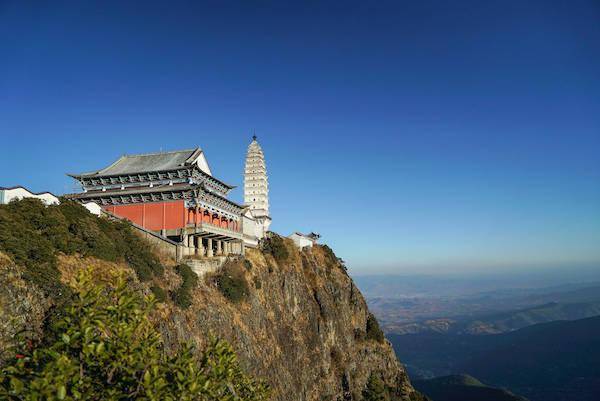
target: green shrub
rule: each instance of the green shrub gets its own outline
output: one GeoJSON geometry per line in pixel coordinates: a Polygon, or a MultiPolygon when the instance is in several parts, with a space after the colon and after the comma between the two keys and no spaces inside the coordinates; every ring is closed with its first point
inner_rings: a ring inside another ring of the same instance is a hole
{"type": "Polygon", "coordinates": [[[366,339],[373,340],[380,342],[384,342],[384,335],[375,316],[371,313],[368,314],[366,325],[366,339]]]}
{"type": "Polygon", "coordinates": [[[385,401],[389,400],[389,395],[384,383],[378,374],[371,373],[368,379],[367,384],[363,392],[363,401],[385,401]]]}
{"type": "Polygon", "coordinates": [[[288,259],[289,254],[283,238],[278,235],[274,233],[270,233],[268,237],[264,238],[261,245],[263,252],[271,254],[277,261],[284,261],[288,259]]]}
{"type": "Polygon", "coordinates": [[[225,265],[223,267],[216,277],[216,283],[219,290],[226,298],[235,303],[240,302],[248,296],[249,292],[248,284],[244,274],[244,272],[238,263],[233,262],[225,265]]]}
{"type": "Polygon", "coordinates": [[[39,286],[47,295],[58,297],[62,294],[68,293],[68,289],[60,283],[57,268],[57,253],[63,253],[68,255],[77,253],[83,256],[90,256],[109,261],[123,261],[133,268],[140,280],[144,281],[163,274],[163,267],[144,240],[135,234],[130,225],[124,221],[112,221],[92,215],[79,203],[63,199],[60,205],[46,206],[38,199],[24,199],[5,205],[0,205],[0,250],[6,253],[18,264],[25,267],[24,278],[39,286]]]}
{"type": "Polygon", "coordinates": [[[212,340],[202,356],[198,357],[191,347],[184,346],[171,355],[165,352],[162,338],[148,318],[154,306],[149,299],[141,297],[128,288],[123,277],[119,278],[114,289],[93,284],[91,271],[82,271],[75,283],[75,296],[60,318],[49,326],[46,335],[47,343],[33,345],[27,341],[14,352],[15,357],[0,372],[0,399],[23,400],[178,400],[221,400],[260,401],[268,399],[269,391],[266,385],[243,373],[231,346],[222,341],[212,340]]]}
{"type": "Polygon", "coordinates": [[[179,264],[175,269],[182,279],[182,282],[178,289],[174,292],[173,297],[174,302],[179,306],[185,309],[189,307],[192,303],[192,290],[197,286],[198,278],[196,274],[188,265],[184,264],[179,264]]]}
{"type": "Polygon", "coordinates": [[[150,288],[157,302],[162,303],[166,302],[167,295],[166,291],[159,286],[158,285],[154,285],[150,287],[150,288]]]}
{"type": "Polygon", "coordinates": [[[251,270],[253,266],[251,261],[247,259],[243,259],[244,267],[245,267],[247,271],[249,271],[251,270]]]}

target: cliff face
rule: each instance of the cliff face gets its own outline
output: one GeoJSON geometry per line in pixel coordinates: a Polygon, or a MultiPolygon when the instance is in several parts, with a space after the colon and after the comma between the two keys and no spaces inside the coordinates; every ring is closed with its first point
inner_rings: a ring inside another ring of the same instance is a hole
{"type": "MultiPolygon", "coordinates": [[[[289,255],[277,261],[270,253],[253,250],[247,251],[246,260],[229,263],[221,277],[234,274],[248,283],[241,299],[234,301],[225,296],[218,276],[203,277],[191,291],[191,306],[184,310],[168,299],[160,305],[154,318],[169,349],[184,341],[192,341],[202,347],[212,335],[226,339],[233,345],[243,365],[248,372],[267,381],[273,389],[273,398],[277,400],[361,400],[369,378],[376,377],[383,382],[386,398],[393,400],[418,400],[421,396],[414,391],[403,368],[398,362],[390,345],[384,340],[379,340],[367,330],[369,313],[364,299],[345,270],[328,248],[319,246],[307,251],[297,251],[290,242],[283,241],[289,255]]],[[[10,342],[10,333],[24,327],[38,332],[44,309],[53,302],[42,297],[32,283],[25,282],[18,274],[19,268],[3,257],[0,264],[5,280],[0,300],[3,318],[18,316],[3,331],[9,335],[0,338],[0,347],[10,342]]],[[[76,256],[60,256],[58,266],[64,283],[78,269],[92,265],[100,278],[102,271],[120,269],[130,271],[132,286],[148,294],[151,283],[173,292],[182,282],[171,266],[166,266],[164,276],[149,283],[140,283],[127,265],[76,256]]]]}
{"type": "Polygon", "coordinates": [[[207,278],[194,293],[194,303],[188,311],[171,313],[159,322],[165,335],[175,341],[186,339],[191,335],[199,342],[204,341],[209,333],[217,334],[231,342],[249,371],[257,376],[266,378],[275,390],[275,398],[281,400],[326,400],[333,399],[362,400],[362,392],[371,374],[381,376],[393,399],[408,400],[414,392],[403,367],[398,363],[391,347],[387,342],[367,338],[367,320],[369,313],[364,299],[343,267],[326,248],[316,247],[311,250],[300,252],[286,242],[289,255],[285,261],[278,261],[269,254],[250,249],[246,256],[248,261],[242,269],[250,287],[246,299],[238,303],[231,303],[207,278]]]}

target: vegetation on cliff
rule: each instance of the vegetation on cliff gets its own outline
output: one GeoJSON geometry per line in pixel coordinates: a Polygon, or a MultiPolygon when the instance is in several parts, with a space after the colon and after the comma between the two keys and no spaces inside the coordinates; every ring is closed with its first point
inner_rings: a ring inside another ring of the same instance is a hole
{"type": "Polygon", "coordinates": [[[61,317],[52,323],[45,333],[46,339],[40,343],[24,342],[14,353],[14,357],[0,373],[0,398],[19,400],[55,399],[60,400],[121,400],[125,399],[146,400],[242,400],[254,401],[267,400],[269,392],[267,386],[244,374],[231,347],[223,341],[212,340],[201,357],[196,356],[191,347],[185,345],[169,355],[163,347],[162,338],[149,319],[154,307],[154,298],[141,296],[129,288],[123,276],[118,277],[114,288],[93,283],[91,272],[83,270],[73,283],[74,298],[61,317]]]}
{"type": "MultiPolygon", "coordinates": [[[[239,261],[230,261],[223,266],[223,267],[213,278],[218,288],[224,297],[235,303],[239,302],[247,298],[249,293],[249,289],[242,265],[239,261]]],[[[245,260],[243,264],[246,269],[251,266],[251,262],[245,260]]]]}
{"type": "Polygon", "coordinates": [[[25,267],[24,275],[25,279],[34,283],[48,295],[56,296],[68,292],[68,288],[61,284],[57,267],[57,258],[59,254],[87,256],[113,262],[122,261],[128,264],[142,281],[150,280],[154,276],[163,274],[164,268],[145,242],[135,234],[126,222],[98,218],[90,213],[80,204],[70,201],[64,201],[60,205],[46,206],[38,199],[24,199],[17,202],[12,202],[7,205],[0,205],[0,250],[10,256],[15,263],[25,267]]]}
{"type": "Polygon", "coordinates": [[[383,342],[385,338],[383,333],[375,316],[370,312],[367,318],[366,329],[366,338],[372,340],[378,341],[379,342],[383,342]]]}
{"type": "Polygon", "coordinates": [[[271,232],[268,236],[261,241],[261,247],[262,251],[269,254],[273,256],[276,261],[282,262],[288,259],[289,255],[289,252],[286,246],[283,238],[271,232]]]}
{"type": "Polygon", "coordinates": [[[188,308],[192,303],[192,290],[196,287],[198,280],[197,276],[188,265],[184,264],[179,264],[175,269],[180,276],[182,280],[181,285],[173,293],[173,299],[176,304],[183,308],[188,308]]]}

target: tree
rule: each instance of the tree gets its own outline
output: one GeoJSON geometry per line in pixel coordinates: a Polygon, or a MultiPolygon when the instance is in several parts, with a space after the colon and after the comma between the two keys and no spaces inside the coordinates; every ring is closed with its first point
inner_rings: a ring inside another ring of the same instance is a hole
{"type": "Polygon", "coordinates": [[[114,288],[93,283],[91,271],[82,271],[74,282],[74,299],[57,320],[51,324],[45,336],[48,340],[43,344],[33,346],[25,342],[11,363],[0,371],[0,399],[21,400],[219,400],[261,401],[268,399],[269,392],[266,385],[244,374],[230,345],[214,338],[201,357],[197,357],[192,347],[184,346],[171,356],[167,355],[160,335],[148,318],[155,304],[153,297],[142,297],[128,287],[123,276],[118,277],[114,288]]]}

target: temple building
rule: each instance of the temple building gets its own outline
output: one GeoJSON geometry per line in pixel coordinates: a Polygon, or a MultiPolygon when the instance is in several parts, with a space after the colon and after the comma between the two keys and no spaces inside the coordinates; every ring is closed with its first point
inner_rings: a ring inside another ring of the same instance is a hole
{"type": "Polygon", "coordinates": [[[263,153],[254,136],[248,151],[245,180],[256,192],[249,203],[245,194],[246,205],[241,205],[229,199],[228,194],[234,187],[214,177],[204,154],[200,148],[176,151],[123,156],[105,168],[87,173],[69,174],[81,184],[83,192],[70,196],[85,204],[93,201],[106,212],[128,220],[145,230],[151,231],[183,245],[185,254],[210,257],[244,253],[244,246],[256,246],[268,228],[264,222],[271,220],[268,214],[268,198],[266,172],[263,153]]]}

